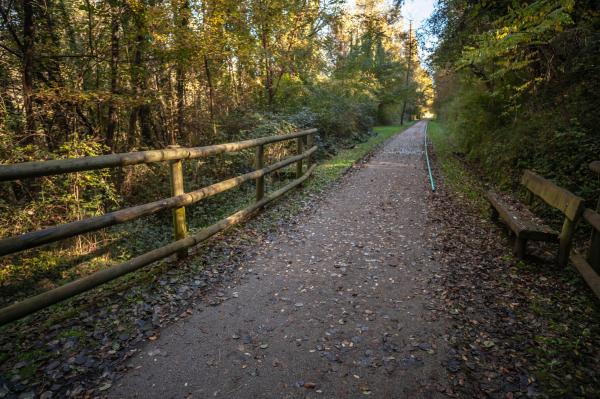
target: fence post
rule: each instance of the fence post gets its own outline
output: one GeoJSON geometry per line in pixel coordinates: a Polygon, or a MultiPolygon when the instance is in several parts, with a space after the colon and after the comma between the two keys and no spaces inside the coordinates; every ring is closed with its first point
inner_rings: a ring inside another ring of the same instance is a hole
{"type": "MultiPolygon", "coordinates": [[[[303,146],[304,148],[304,137],[298,137],[297,140],[297,154],[299,155],[303,153],[304,151],[303,146]]],[[[302,165],[303,161],[302,159],[298,161],[297,160],[296,169],[296,178],[298,178],[302,177],[302,165]]]]}
{"type": "MultiPolygon", "coordinates": [[[[170,171],[171,195],[174,196],[184,194],[183,169],[182,160],[174,160],[169,161],[170,171]]],[[[179,240],[185,238],[187,233],[185,206],[182,207],[174,208],[172,212],[173,218],[173,224],[175,236],[175,240],[179,240]]],[[[177,253],[177,258],[181,259],[187,256],[188,254],[187,248],[177,253]]],[[[179,145],[169,145],[168,148],[179,148],[179,145]]]]}
{"type": "MultiPolygon", "coordinates": [[[[588,261],[594,270],[598,273],[600,273],[600,233],[593,228],[590,241],[590,245],[587,257],[588,261]]],[[[589,166],[592,171],[597,173],[600,178],[600,161],[593,161],[589,166]]],[[[600,196],[596,206],[596,212],[600,213],[600,196]]]]}
{"type": "MultiPolygon", "coordinates": [[[[309,149],[313,147],[314,145],[314,133],[312,133],[307,136],[307,149],[309,149]]],[[[312,166],[313,162],[313,157],[314,156],[310,155],[309,156],[307,159],[307,167],[309,168],[312,166]]]]}
{"type": "MultiPolygon", "coordinates": [[[[256,170],[262,169],[264,166],[264,145],[258,145],[256,149],[256,158],[255,162],[256,170]]],[[[261,176],[255,180],[256,184],[256,202],[260,201],[264,196],[264,187],[265,177],[261,176]]]]}

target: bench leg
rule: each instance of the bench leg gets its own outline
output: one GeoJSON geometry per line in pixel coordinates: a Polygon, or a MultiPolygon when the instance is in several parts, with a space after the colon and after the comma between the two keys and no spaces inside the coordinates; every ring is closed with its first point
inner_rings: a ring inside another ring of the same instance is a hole
{"type": "Polygon", "coordinates": [[[527,240],[519,237],[518,236],[515,238],[514,249],[514,253],[517,258],[521,259],[525,256],[527,243],[527,240]]]}
{"type": "Polygon", "coordinates": [[[490,207],[491,219],[493,222],[497,222],[499,218],[499,214],[497,210],[492,206],[490,207]]]}
{"type": "Polygon", "coordinates": [[[567,265],[569,259],[572,241],[577,221],[571,221],[567,218],[566,218],[563,225],[563,228],[560,235],[559,242],[558,265],[564,267],[567,265]]]}

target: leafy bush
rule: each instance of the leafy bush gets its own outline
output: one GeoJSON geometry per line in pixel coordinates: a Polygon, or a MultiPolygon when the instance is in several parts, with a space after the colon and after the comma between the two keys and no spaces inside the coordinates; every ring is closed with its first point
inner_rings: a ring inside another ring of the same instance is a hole
{"type": "MultiPolygon", "coordinates": [[[[67,222],[101,214],[109,207],[117,204],[119,200],[109,170],[104,169],[54,176],[42,177],[25,186],[19,181],[4,184],[0,198],[0,212],[3,216],[0,220],[0,236],[8,236],[22,233],[51,225],[67,222]]],[[[31,146],[24,146],[4,147],[2,153],[9,153],[9,159],[28,160],[32,158],[61,159],[100,155],[106,150],[104,145],[92,139],[83,139],[76,136],[62,144],[56,151],[40,154],[39,147],[31,146]]]]}

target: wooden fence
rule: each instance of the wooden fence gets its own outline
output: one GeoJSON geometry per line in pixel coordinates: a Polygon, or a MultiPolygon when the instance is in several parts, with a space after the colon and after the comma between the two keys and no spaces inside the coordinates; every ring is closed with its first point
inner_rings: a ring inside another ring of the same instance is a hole
{"type": "MultiPolygon", "coordinates": [[[[592,232],[589,247],[585,255],[575,251],[571,254],[571,260],[573,264],[596,295],[600,300],[600,209],[600,197],[597,203],[596,210],[589,209],[585,209],[583,213],[583,220],[592,226],[592,232]]],[[[594,161],[589,165],[591,170],[600,176],[600,161],[594,161]]]]}
{"type": "Polygon", "coordinates": [[[171,145],[168,149],[106,155],[73,159],[42,161],[8,165],[0,165],[0,181],[11,180],[107,168],[168,161],[170,165],[171,197],[101,215],[0,240],[0,256],[14,253],[110,226],[127,222],[168,209],[172,209],[175,241],[169,244],[138,256],[122,264],[98,271],[88,276],[0,309],[0,325],[14,321],[46,307],[91,289],[175,253],[180,258],[187,256],[187,249],[203,241],[228,227],[240,222],[257,210],[305,181],[315,168],[311,155],[318,149],[314,144],[315,128],[294,133],[204,147],[186,148],[171,145]],[[223,153],[237,152],[248,148],[256,148],[256,167],[254,171],[193,191],[184,193],[182,160],[200,158],[223,153]],[[256,184],[256,201],[251,205],[223,219],[193,235],[188,235],[185,212],[185,207],[201,200],[236,187],[253,179],[256,184]],[[297,154],[269,166],[264,166],[264,147],[269,144],[294,139],[297,143],[297,154]],[[265,194],[265,175],[296,162],[296,179],[287,185],[269,194],[265,194]],[[305,172],[302,164],[305,158],[307,166],[305,172]]]}

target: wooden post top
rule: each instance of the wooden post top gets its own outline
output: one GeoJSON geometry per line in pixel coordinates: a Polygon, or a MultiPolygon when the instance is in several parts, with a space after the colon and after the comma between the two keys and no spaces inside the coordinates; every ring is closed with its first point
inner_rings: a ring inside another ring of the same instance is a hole
{"type": "Polygon", "coordinates": [[[592,161],[589,166],[591,170],[595,172],[596,173],[600,174],[600,161],[592,161]]]}

